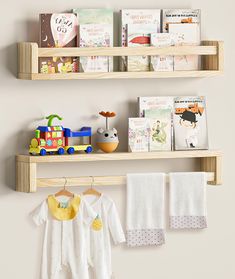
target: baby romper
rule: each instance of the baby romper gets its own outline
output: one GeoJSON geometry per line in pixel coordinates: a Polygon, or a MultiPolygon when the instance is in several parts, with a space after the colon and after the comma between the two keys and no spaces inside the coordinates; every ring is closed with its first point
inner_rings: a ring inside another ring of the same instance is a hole
{"type": "Polygon", "coordinates": [[[75,196],[68,201],[67,209],[60,205],[61,196],[57,198],[51,195],[36,208],[32,215],[34,222],[38,225],[45,224],[44,231],[44,235],[41,270],[41,279],[57,279],[62,268],[63,265],[70,269],[72,279],[89,279],[88,271],[87,252],[85,232],[85,227],[90,225],[97,215],[87,203],[79,196],[75,196]]]}
{"type": "Polygon", "coordinates": [[[125,238],[116,207],[114,203],[110,198],[103,194],[99,197],[92,195],[84,195],[83,198],[93,209],[97,214],[97,218],[89,228],[88,227],[87,240],[90,253],[88,259],[95,279],[110,279],[112,275],[111,252],[110,233],[115,244],[125,242],[125,238]]]}

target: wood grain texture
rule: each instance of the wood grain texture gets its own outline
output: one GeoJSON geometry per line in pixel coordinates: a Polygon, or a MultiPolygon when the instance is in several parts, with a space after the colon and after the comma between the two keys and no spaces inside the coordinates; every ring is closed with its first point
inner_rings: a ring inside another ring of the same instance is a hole
{"type": "Polygon", "coordinates": [[[34,192],[36,192],[37,188],[36,182],[37,174],[37,167],[36,163],[32,163],[22,162],[17,160],[16,163],[16,191],[29,193],[34,192]]]}
{"type": "Polygon", "coordinates": [[[87,80],[94,79],[142,79],[177,78],[200,78],[217,76],[223,73],[219,71],[209,71],[203,70],[201,71],[183,71],[161,72],[119,72],[97,73],[75,73],[59,74],[61,73],[53,74],[40,74],[42,73],[34,74],[25,74],[19,73],[18,77],[21,79],[32,80],[84,80],[89,79],[87,80]]]}
{"type": "Polygon", "coordinates": [[[62,56],[66,57],[77,56],[130,56],[143,55],[147,56],[156,55],[217,55],[217,49],[216,45],[210,46],[176,46],[160,48],[154,47],[101,47],[79,48],[38,48],[38,57],[45,57],[62,56]]]}
{"type": "MultiPolygon", "coordinates": [[[[83,186],[91,186],[92,181],[94,186],[113,186],[126,185],[126,176],[94,176],[93,178],[88,176],[89,177],[66,177],[66,186],[70,187],[83,186]]],[[[63,178],[38,178],[37,181],[37,187],[43,188],[48,187],[63,187],[65,183],[65,179],[63,178]]],[[[214,181],[214,176],[215,176],[213,172],[208,172],[207,175],[207,182],[214,181]]],[[[168,184],[169,180],[169,176],[167,175],[166,175],[166,181],[168,184]]]]}
{"type": "Polygon", "coordinates": [[[222,156],[221,151],[217,150],[195,150],[193,151],[173,151],[151,152],[141,152],[133,153],[125,152],[103,153],[80,154],[70,155],[57,155],[39,156],[21,155],[17,155],[17,161],[33,163],[54,163],[77,162],[81,162],[104,161],[109,161],[132,160],[139,160],[162,159],[173,159],[194,158],[213,157],[222,156]]]}

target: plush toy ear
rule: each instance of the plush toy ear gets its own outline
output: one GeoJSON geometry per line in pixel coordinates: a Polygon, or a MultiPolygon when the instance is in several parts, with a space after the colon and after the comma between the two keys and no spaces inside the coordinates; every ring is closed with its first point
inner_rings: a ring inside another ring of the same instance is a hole
{"type": "Polygon", "coordinates": [[[112,131],[115,133],[117,133],[117,130],[114,128],[112,128],[112,131]]]}
{"type": "Polygon", "coordinates": [[[102,128],[98,128],[97,132],[98,134],[102,134],[104,131],[104,129],[102,128]]]}

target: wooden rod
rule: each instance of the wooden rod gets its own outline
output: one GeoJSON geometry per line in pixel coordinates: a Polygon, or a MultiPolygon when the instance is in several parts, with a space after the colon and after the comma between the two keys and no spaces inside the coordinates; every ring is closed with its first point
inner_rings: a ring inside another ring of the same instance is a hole
{"type": "Polygon", "coordinates": [[[166,47],[162,48],[154,47],[101,47],[75,48],[38,48],[38,57],[47,57],[58,56],[69,57],[74,56],[72,57],[81,56],[124,56],[147,55],[205,55],[217,55],[217,46],[173,46],[171,47],[166,47]]]}
{"type": "MultiPolygon", "coordinates": [[[[93,177],[94,181],[93,185],[96,186],[110,186],[125,185],[126,183],[126,176],[95,176],[93,177]]],[[[46,187],[60,187],[64,186],[65,182],[65,178],[38,178],[37,181],[37,187],[45,188],[46,187]]],[[[90,186],[92,182],[92,177],[90,176],[86,176],[88,177],[66,177],[66,184],[68,187],[83,186],[90,186]]],[[[208,182],[213,181],[215,176],[214,172],[207,172],[207,180],[208,182]]],[[[167,174],[166,179],[168,183],[169,181],[169,177],[167,174]]]]}

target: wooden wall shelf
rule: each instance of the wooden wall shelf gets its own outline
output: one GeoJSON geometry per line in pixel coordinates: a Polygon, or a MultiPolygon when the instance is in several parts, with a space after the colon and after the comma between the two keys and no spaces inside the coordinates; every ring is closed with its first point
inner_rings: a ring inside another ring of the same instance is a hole
{"type": "Polygon", "coordinates": [[[23,42],[18,44],[18,66],[19,64],[18,75],[18,79],[35,80],[55,80],[62,79],[60,80],[71,79],[129,79],[152,78],[165,78],[208,77],[223,74],[223,42],[219,41],[202,41],[200,46],[180,46],[160,48],[154,47],[123,47],[91,48],[39,48],[37,43],[23,42]],[[120,72],[98,73],[79,73],[57,74],[44,74],[38,73],[38,61],[39,57],[68,56],[72,56],[76,57],[83,56],[135,56],[138,55],[202,55],[202,70],[196,71],[184,71],[162,72],[120,72]]]}
{"type": "MultiPolygon", "coordinates": [[[[58,156],[60,155],[42,156],[18,155],[16,157],[16,190],[22,192],[36,192],[37,187],[45,187],[45,183],[54,187],[56,182],[60,187],[62,179],[56,178],[37,178],[37,164],[50,163],[69,163],[90,162],[109,161],[132,160],[145,160],[168,159],[176,159],[199,158],[200,164],[200,170],[210,173],[208,184],[217,185],[221,184],[221,170],[222,152],[217,150],[202,150],[198,151],[180,151],[158,152],[129,153],[127,152],[106,154],[104,153],[79,154],[73,155],[66,155],[58,156]]],[[[80,178],[82,181],[75,178],[70,178],[71,186],[79,181],[82,182],[84,179],[87,184],[87,179],[80,178]]],[[[124,178],[115,179],[116,183],[120,182],[124,178]]],[[[113,180],[110,181],[106,176],[107,181],[113,182],[113,180]]]]}

